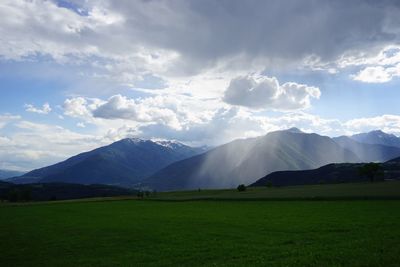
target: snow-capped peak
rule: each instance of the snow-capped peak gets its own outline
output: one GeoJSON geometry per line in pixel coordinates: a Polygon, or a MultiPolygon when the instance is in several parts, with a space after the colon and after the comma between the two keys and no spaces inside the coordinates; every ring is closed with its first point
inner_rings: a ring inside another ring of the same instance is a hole
{"type": "Polygon", "coordinates": [[[170,148],[175,148],[184,146],[183,144],[173,140],[151,140],[154,142],[162,146],[170,148]]]}

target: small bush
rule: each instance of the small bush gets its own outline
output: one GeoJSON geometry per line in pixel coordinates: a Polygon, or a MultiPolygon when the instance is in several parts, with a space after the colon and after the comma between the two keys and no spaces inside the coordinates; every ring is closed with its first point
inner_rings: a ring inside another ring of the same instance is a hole
{"type": "Polygon", "coordinates": [[[237,188],[238,191],[241,192],[246,191],[246,186],[244,184],[240,184],[237,188]]]}
{"type": "Polygon", "coordinates": [[[361,176],[365,176],[371,181],[369,182],[373,182],[377,180],[377,177],[381,177],[381,180],[383,180],[383,175],[384,177],[381,166],[379,163],[370,162],[372,163],[367,163],[358,169],[360,177],[361,176]]]}

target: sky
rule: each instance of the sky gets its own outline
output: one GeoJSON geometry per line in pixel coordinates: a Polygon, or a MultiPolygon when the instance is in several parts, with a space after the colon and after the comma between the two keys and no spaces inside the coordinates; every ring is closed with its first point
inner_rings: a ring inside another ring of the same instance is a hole
{"type": "Polygon", "coordinates": [[[76,154],[128,137],[175,140],[190,145],[219,145],[235,139],[259,136],[275,130],[297,127],[304,131],[331,136],[348,135],[378,129],[400,136],[400,1],[290,0],[212,0],[168,0],[125,0],[47,1],[1,0],[0,5],[0,169],[28,170],[54,163],[76,154]]]}

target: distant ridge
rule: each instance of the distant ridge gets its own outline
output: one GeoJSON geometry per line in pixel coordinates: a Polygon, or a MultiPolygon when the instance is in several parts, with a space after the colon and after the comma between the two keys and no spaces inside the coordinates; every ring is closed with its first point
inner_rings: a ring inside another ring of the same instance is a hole
{"type": "Polygon", "coordinates": [[[361,143],[374,144],[376,144],[388,146],[396,147],[400,148],[400,138],[396,136],[393,134],[388,134],[380,130],[376,130],[365,133],[356,134],[349,137],[361,143]]]}
{"type": "Polygon", "coordinates": [[[5,179],[17,176],[23,175],[25,172],[10,170],[1,169],[0,172],[0,180],[3,179],[5,179]]]}
{"type": "Polygon", "coordinates": [[[360,158],[361,162],[368,162],[372,161],[377,162],[383,162],[399,156],[400,156],[400,148],[396,147],[378,144],[372,144],[359,142],[350,137],[344,136],[338,137],[332,139],[344,148],[349,150],[356,154],[360,158]]]}

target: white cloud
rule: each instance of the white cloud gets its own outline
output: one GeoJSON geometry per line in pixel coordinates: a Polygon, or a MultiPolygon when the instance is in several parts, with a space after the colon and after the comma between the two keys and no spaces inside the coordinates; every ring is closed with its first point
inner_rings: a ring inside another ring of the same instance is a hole
{"type": "Polygon", "coordinates": [[[387,45],[374,50],[369,53],[364,52],[360,51],[352,51],[347,53],[343,55],[338,59],[336,63],[337,63],[338,67],[343,68],[355,66],[368,66],[366,65],[373,66],[392,66],[400,63],[400,46],[396,45],[387,45]]]}
{"type": "Polygon", "coordinates": [[[85,15],[79,14],[73,10],[57,6],[57,2],[47,1],[6,0],[0,2],[0,14],[2,21],[0,28],[0,59],[20,61],[40,61],[40,57],[47,57],[66,67],[80,65],[85,66],[84,72],[80,74],[97,78],[103,78],[126,85],[134,86],[135,81],[139,81],[150,72],[165,72],[175,61],[179,57],[178,53],[172,50],[145,44],[128,32],[132,25],[127,25],[125,15],[118,11],[112,9],[111,4],[106,1],[100,2],[90,2],[82,3],[81,9],[86,11],[85,15]]]}
{"type": "Polygon", "coordinates": [[[106,100],[95,98],[90,98],[76,97],[65,100],[63,107],[65,116],[82,119],[86,123],[96,125],[101,128],[113,126],[116,127],[121,127],[128,124],[132,127],[151,124],[162,124],[175,129],[180,129],[189,123],[201,122],[207,119],[211,111],[207,109],[207,102],[215,102],[213,100],[202,102],[192,97],[184,95],[159,95],[143,98],[139,98],[135,99],[120,95],[115,95],[106,100]]]}
{"type": "Polygon", "coordinates": [[[43,104],[42,108],[36,108],[34,105],[30,104],[25,104],[25,106],[24,106],[26,111],[29,112],[41,114],[47,114],[52,110],[49,104],[48,103],[44,103],[46,104],[43,104]]]}
{"type": "Polygon", "coordinates": [[[159,123],[167,125],[173,128],[181,128],[180,124],[176,116],[175,112],[170,109],[166,108],[161,108],[154,105],[147,105],[146,101],[140,100],[136,101],[133,99],[129,99],[120,95],[116,95],[109,98],[107,102],[98,106],[97,108],[93,110],[93,115],[95,118],[112,119],[120,119],[131,120],[139,122],[155,123],[159,123]]]}
{"type": "Polygon", "coordinates": [[[257,76],[247,76],[243,77],[239,77],[232,80],[225,92],[223,99],[226,103],[253,108],[264,109],[289,110],[303,109],[310,106],[311,98],[319,98],[321,93],[318,88],[292,82],[288,82],[281,85],[275,77],[257,76]]]}
{"type": "Polygon", "coordinates": [[[391,115],[387,114],[385,115],[370,117],[360,118],[349,120],[343,124],[349,131],[356,132],[365,132],[379,129],[385,132],[389,133],[400,134],[400,115],[391,115]]]}
{"type": "Polygon", "coordinates": [[[335,74],[342,70],[348,70],[354,73],[350,75],[351,79],[362,82],[369,83],[385,83],[390,81],[394,78],[400,76],[400,46],[392,43],[384,43],[366,50],[354,49],[346,51],[340,56],[337,59],[329,61],[324,61],[316,55],[311,55],[305,58],[303,62],[303,66],[312,70],[321,70],[326,71],[332,74],[335,74]]]}
{"type": "Polygon", "coordinates": [[[390,81],[394,78],[400,76],[400,46],[391,44],[390,45],[384,44],[384,45],[376,47],[370,51],[354,50],[347,51],[336,60],[331,62],[321,62],[318,57],[310,57],[304,64],[315,70],[325,70],[334,69],[336,73],[341,69],[349,68],[353,73],[355,68],[357,69],[357,73],[349,75],[351,79],[358,81],[368,83],[385,83],[390,81]]]}
{"type": "Polygon", "coordinates": [[[109,142],[110,141],[100,136],[81,134],[71,131],[60,126],[36,123],[24,120],[20,120],[14,123],[15,131],[9,136],[0,136],[0,165],[17,167],[23,170],[29,170],[58,162],[76,154],[96,148],[109,142]]]}
{"type": "Polygon", "coordinates": [[[359,71],[356,75],[352,76],[353,79],[359,81],[369,83],[383,83],[391,81],[394,77],[396,77],[400,76],[400,64],[399,62],[396,66],[390,67],[377,66],[371,67],[367,67],[359,71]]]}
{"type": "Polygon", "coordinates": [[[91,116],[91,112],[88,107],[88,102],[85,98],[81,97],[74,97],[76,98],[66,99],[64,102],[63,106],[64,114],[68,116],[75,117],[86,117],[91,116]]]}
{"type": "Polygon", "coordinates": [[[87,16],[82,16],[69,9],[58,7],[53,1],[35,1],[13,0],[1,1],[0,8],[0,14],[2,18],[2,24],[0,27],[0,33],[2,37],[2,41],[0,47],[0,54],[7,59],[21,59],[25,57],[34,55],[37,53],[51,56],[55,59],[61,62],[65,61],[70,56],[81,56],[97,54],[99,51],[95,44],[84,41],[80,43],[80,38],[85,34],[87,35],[108,26],[123,23],[123,18],[110,10],[105,10],[100,7],[95,7],[90,10],[87,16]]]}

